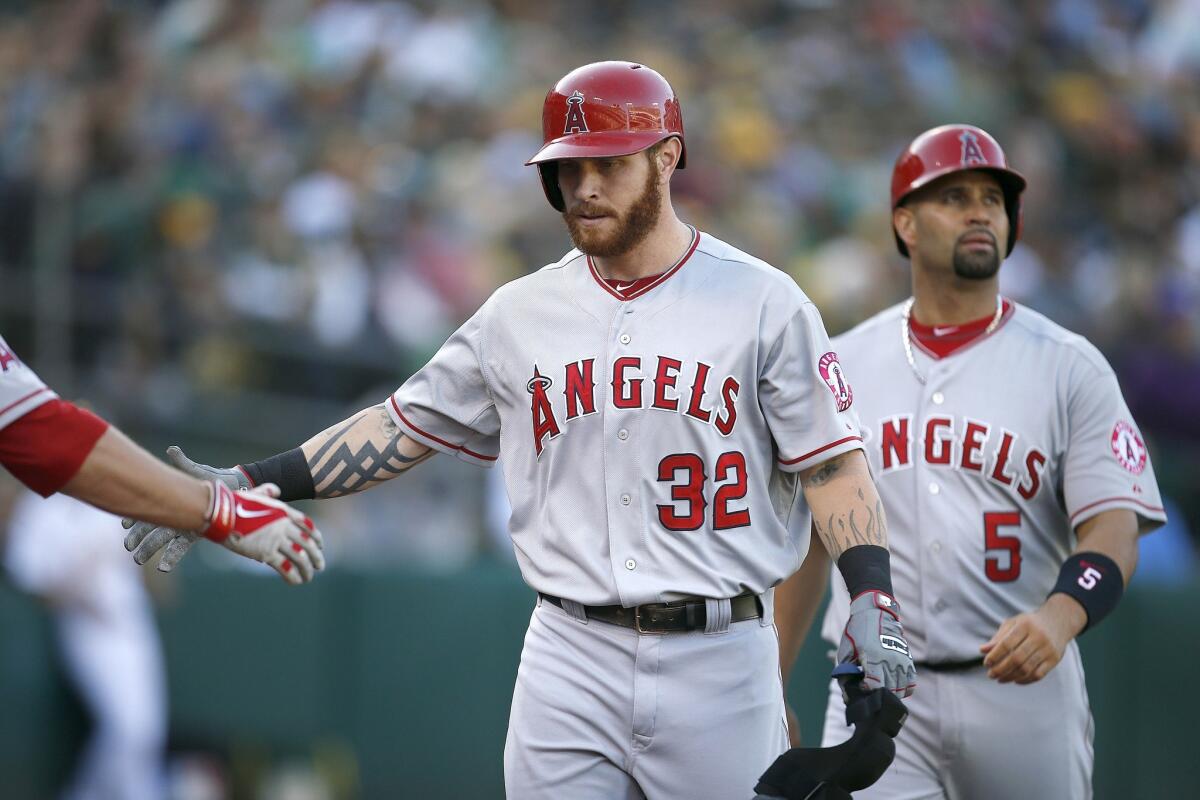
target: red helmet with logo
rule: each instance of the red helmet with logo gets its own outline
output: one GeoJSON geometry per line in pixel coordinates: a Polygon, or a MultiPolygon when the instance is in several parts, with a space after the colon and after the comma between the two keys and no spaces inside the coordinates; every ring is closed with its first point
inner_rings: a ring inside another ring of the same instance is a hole
{"type": "MultiPolygon", "coordinates": [[[[557,181],[556,160],[631,155],[671,137],[678,137],[683,145],[683,124],[680,103],[669,83],[655,70],[640,64],[621,61],[604,61],[581,66],[566,75],[546,94],[542,118],[544,145],[526,164],[537,165],[547,199],[556,210],[563,211],[565,206],[557,181]]],[[[678,168],[685,167],[686,153],[685,149],[680,156],[678,168]]]]}
{"type": "MultiPolygon", "coordinates": [[[[1027,183],[1022,175],[1008,167],[1004,152],[992,136],[978,127],[962,124],[951,124],[934,128],[919,135],[898,158],[894,167],[891,184],[891,206],[893,210],[902,204],[913,192],[946,175],[967,170],[983,170],[994,174],[1004,191],[1006,209],[1010,224],[1007,253],[1011,252],[1020,234],[1021,222],[1021,194],[1027,183]]],[[[907,247],[894,231],[897,245],[902,255],[909,256],[907,247]]]]}

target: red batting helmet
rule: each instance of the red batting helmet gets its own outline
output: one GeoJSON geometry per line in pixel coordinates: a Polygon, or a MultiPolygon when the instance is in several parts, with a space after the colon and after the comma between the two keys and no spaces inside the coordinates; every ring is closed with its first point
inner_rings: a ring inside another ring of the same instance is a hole
{"type": "MultiPolygon", "coordinates": [[[[978,127],[962,124],[951,124],[933,128],[919,135],[898,158],[893,169],[891,188],[891,205],[893,210],[902,204],[913,192],[945,175],[968,170],[983,170],[993,174],[1001,185],[1005,198],[1005,205],[1010,224],[1007,253],[1011,252],[1020,234],[1021,222],[1021,193],[1027,185],[1022,175],[1008,167],[1004,152],[992,136],[978,127]]],[[[907,247],[894,230],[897,245],[902,255],[909,256],[907,247]]]]}
{"type": "MultiPolygon", "coordinates": [[[[683,124],[680,103],[669,83],[655,70],[640,64],[621,61],[604,61],[581,66],[566,75],[547,93],[543,108],[543,146],[526,164],[537,165],[545,193],[552,206],[560,212],[566,208],[557,181],[557,159],[631,155],[674,136],[683,144],[683,124]]],[[[686,153],[685,149],[680,156],[678,168],[685,167],[686,153]]]]}

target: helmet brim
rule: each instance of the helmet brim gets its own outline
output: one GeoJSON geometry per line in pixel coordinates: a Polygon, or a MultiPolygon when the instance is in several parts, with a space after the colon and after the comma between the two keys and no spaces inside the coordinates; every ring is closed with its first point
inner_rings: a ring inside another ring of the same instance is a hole
{"type": "MultiPolygon", "coordinates": [[[[581,158],[620,157],[640,152],[664,140],[679,135],[674,133],[665,133],[658,131],[636,132],[614,131],[616,132],[587,132],[562,136],[547,143],[531,158],[524,164],[533,165],[557,160],[581,158]]],[[[684,159],[681,155],[679,168],[684,167],[684,159]]]]}
{"type": "Polygon", "coordinates": [[[893,208],[898,207],[914,194],[938,180],[949,175],[963,172],[974,171],[986,172],[995,176],[1007,196],[1019,196],[1027,186],[1027,182],[1024,176],[1012,169],[985,165],[963,167],[957,164],[943,166],[941,169],[932,170],[911,183],[906,192],[895,201],[893,208]]]}

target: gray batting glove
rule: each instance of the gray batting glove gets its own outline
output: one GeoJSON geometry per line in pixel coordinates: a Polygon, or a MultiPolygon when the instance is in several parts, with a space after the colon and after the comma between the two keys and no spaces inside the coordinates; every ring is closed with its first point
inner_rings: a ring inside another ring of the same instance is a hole
{"type": "Polygon", "coordinates": [[[915,687],[916,673],[900,620],[899,605],[895,599],[882,591],[870,590],[859,595],[850,603],[850,614],[837,653],[838,663],[856,663],[863,669],[863,683],[868,690],[887,688],[902,698],[910,697],[915,687]]]}
{"type": "MultiPolygon", "coordinates": [[[[124,540],[126,550],[132,552],[135,562],[144,566],[159,550],[163,551],[157,566],[158,571],[169,572],[179,563],[194,542],[201,537],[197,532],[177,530],[127,518],[122,520],[122,526],[129,531],[124,540]]],[[[167,450],[167,461],[185,473],[205,481],[215,480],[219,481],[234,491],[252,488],[249,479],[240,468],[221,469],[194,462],[188,458],[178,446],[171,445],[167,450]]]]}

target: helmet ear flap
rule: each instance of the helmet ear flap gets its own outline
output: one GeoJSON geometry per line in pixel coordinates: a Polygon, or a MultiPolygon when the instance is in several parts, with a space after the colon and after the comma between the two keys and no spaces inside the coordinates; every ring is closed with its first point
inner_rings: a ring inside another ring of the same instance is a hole
{"type": "Polygon", "coordinates": [[[545,195],[552,206],[561,213],[565,211],[565,203],[558,182],[556,161],[548,161],[537,164],[540,178],[545,195]]]}
{"type": "Polygon", "coordinates": [[[1023,213],[1021,199],[1018,192],[1006,191],[1006,210],[1008,215],[1010,227],[1009,231],[1007,256],[1011,254],[1022,232],[1023,224],[1023,213]]]}

